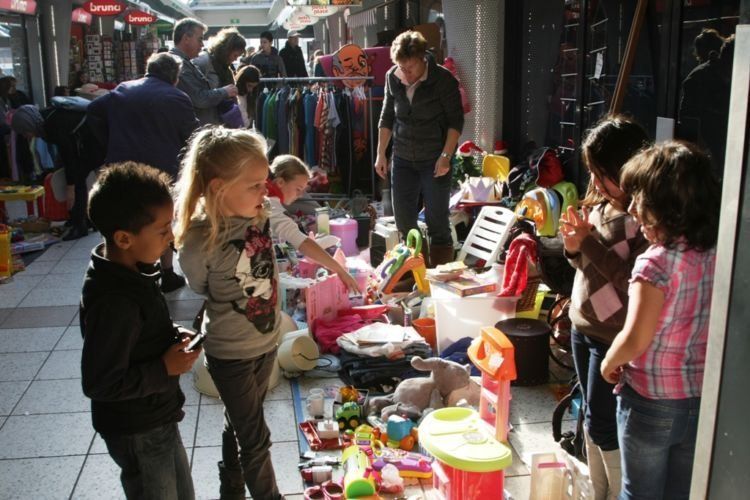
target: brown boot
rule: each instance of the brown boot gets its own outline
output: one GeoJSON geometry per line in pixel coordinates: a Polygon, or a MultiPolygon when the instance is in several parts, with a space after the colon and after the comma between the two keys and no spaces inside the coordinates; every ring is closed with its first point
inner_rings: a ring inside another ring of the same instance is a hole
{"type": "Polygon", "coordinates": [[[429,268],[433,268],[439,265],[453,262],[455,258],[455,252],[452,245],[430,245],[429,252],[430,255],[429,268]]]}

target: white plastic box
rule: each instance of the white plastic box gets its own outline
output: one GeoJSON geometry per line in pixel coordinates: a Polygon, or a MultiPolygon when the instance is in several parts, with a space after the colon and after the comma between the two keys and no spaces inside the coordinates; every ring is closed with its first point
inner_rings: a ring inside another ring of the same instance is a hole
{"type": "Polygon", "coordinates": [[[432,300],[435,310],[436,328],[438,352],[442,351],[456,341],[464,337],[477,338],[480,334],[481,328],[487,326],[494,326],[498,321],[515,317],[516,303],[520,297],[496,297],[497,292],[461,297],[449,291],[436,287],[431,287],[432,300]]]}

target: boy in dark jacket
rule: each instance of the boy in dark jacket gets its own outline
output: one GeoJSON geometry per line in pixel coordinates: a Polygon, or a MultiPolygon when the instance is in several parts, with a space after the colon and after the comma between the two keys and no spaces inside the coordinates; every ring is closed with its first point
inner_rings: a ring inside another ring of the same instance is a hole
{"type": "Polygon", "coordinates": [[[159,272],[155,263],[173,240],[171,225],[173,209],[168,176],[151,167],[132,162],[125,162],[110,167],[101,174],[91,192],[89,203],[89,216],[106,241],[94,249],[84,280],[80,310],[80,323],[84,341],[81,364],[83,393],[91,399],[93,426],[106,443],[110,455],[121,468],[121,481],[127,498],[158,498],[193,499],[194,493],[187,456],[177,428],[184,415],[182,408],[185,398],[179,386],[179,375],[188,372],[201,349],[185,352],[190,335],[174,326],[158,282],[159,272]]]}

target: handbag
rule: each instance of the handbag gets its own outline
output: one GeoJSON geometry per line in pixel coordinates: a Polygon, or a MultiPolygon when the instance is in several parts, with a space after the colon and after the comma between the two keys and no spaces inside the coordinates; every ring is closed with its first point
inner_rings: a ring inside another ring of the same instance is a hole
{"type": "Polygon", "coordinates": [[[233,103],[229,109],[229,110],[221,114],[221,121],[226,127],[235,129],[239,128],[243,128],[244,123],[243,122],[242,115],[238,103],[233,103]]]}

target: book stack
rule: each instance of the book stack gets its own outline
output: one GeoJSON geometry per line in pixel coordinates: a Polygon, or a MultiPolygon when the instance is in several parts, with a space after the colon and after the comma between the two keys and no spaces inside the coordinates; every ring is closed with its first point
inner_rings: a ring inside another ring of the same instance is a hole
{"type": "Polygon", "coordinates": [[[111,82],[116,81],[115,56],[114,58],[113,42],[111,37],[102,37],[102,43],[101,41],[102,51],[101,50],[102,57],[104,81],[111,82]]]}
{"type": "Polygon", "coordinates": [[[90,81],[95,82],[99,82],[104,81],[103,61],[102,52],[102,41],[100,35],[86,35],[86,49],[88,73],[90,81]]]}
{"type": "Polygon", "coordinates": [[[494,279],[489,279],[479,276],[471,270],[465,270],[460,275],[443,280],[431,279],[431,285],[450,292],[458,296],[463,297],[485,293],[493,292],[497,290],[497,281],[494,279]]]}
{"type": "Polygon", "coordinates": [[[137,78],[138,73],[137,44],[133,41],[122,41],[120,48],[120,78],[122,81],[131,80],[137,78]]]}

